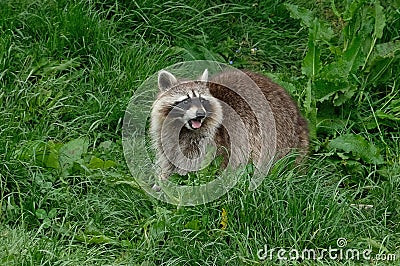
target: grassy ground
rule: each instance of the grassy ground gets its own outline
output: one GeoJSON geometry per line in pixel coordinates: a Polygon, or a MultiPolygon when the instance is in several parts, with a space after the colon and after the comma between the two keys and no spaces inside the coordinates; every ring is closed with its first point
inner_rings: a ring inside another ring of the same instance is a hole
{"type": "Polygon", "coordinates": [[[289,14],[288,7],[275,0],[230,2],[224,1],[116,1],[52,1],[10,0],[0,2],[0,239],[0,265],[200,265],[317,264],[380,264],[376,256],[395,254],[400,264],[400,136],[399,65],[400,13],[399,6],[388,1],[380,1],[385,8],[384,17],[377,2],[370,1],[352,13],[345,13],[346,3],[332,11],[328,1],[292,1],[300,6],[315,10],[317,15],[331,25],[333,37],[327,41],[316,33],[311,20],[299,20],[307,11],[289,14]],[[145,79],[159,70],[174,63],[194,59],[211,59],[267,73],[286,86],[297,100],[310,122],[313,134],[310,158],[302,170],[285,167],[284,163],[278,164],[256,192],[248,191],[246,181],[242,181],[228,193],[216,201],[202,206],[178,208],[155,200],[144,193],[134,182],[123,157],[121,129],[125,109],[134,91],[145,79]],[[303,250],[337,248],[338,238],[346,238],[347,244],[343,249],[372,250],[371,260],[349,260],[341,259],[279,261],[259,258],[258,251],[266,247],[303,250]],[[344,82],[329,72],[348,62],[352,44],[362,43],[366,51],[357,65],[351,64],[344,82]],[[326,88],[344,84],[342,88],[325,94],[318,89],[323,80],[326,88]],[[345,25],[364,25],[360,21],[372,22],[353,32],[345,25]],[[373,30],[363,42],[353,36],[373,30]],[[307,71],[311,65],[320,69],[318,75],[307,71]],[[312,57],[310,51],[316,51],[321,57],[312,57]],[[368,19],[355,19],[358,14],[368,19]],[[67,159],[64,153],[75,154],[67,159]],[[330,62],[338,63],[329,69],[330,62]]]}

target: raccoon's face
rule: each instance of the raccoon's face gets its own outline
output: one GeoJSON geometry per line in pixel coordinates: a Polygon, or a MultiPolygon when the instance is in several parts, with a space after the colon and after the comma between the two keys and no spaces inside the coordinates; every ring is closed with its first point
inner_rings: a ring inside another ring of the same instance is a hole
{"type": "Polygon", "coordinates": [[[169,114],[173,117],[180,117],[185,127],[190,130],[197,130],[201,128],[205,120],[209,118],[212,114],[212,108],[209,100],[207,100],[207,95],[201,95],[199,91],[191,90],[186,95],[179,98],[173,103],[172,108],[169,114]]]}
{"type": "Polygon", "coordinates": [[[153,107],[161,116],[177,121],[185,128],[192,131],[200,131],[218,127],[222,119],[222,112],[221,107],[217,99],[212,96],[209,91],[207,85],[208,73],[206,69],[198,81],[178,82],[176,78],[170,73],[166,71],[159,72],[158,83],[161,94],[153,107]]]}

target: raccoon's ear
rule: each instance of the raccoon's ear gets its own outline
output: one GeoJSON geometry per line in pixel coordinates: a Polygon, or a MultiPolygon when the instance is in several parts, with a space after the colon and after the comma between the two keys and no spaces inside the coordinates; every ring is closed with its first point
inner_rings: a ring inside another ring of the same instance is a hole
{"type": "Polygon", "coordinates": [[[158,74],[158,84],[160,91],[165,91],[169,89],[178,83],[178,82],[174,75],[173,75],[169,72],[164,70],[160,70],[158,74]]]}
{"type": "Polygon", "coordinates": [[[205,69],[202,75],[199,79],[200,81],[207,82],[208,80],[208,69],[205,69]]]}

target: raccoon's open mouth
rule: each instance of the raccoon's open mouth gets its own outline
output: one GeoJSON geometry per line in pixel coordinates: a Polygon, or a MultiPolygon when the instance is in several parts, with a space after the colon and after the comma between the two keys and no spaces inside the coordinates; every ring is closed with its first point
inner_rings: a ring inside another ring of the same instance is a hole
{"type": "Polygon", "coordinates": [[[202,125],[203,119],[194,118],[196,119],[192,119],[188,121],[189,127],[190,125],[190,128],[195,130],[200,128],[202,125]]]}

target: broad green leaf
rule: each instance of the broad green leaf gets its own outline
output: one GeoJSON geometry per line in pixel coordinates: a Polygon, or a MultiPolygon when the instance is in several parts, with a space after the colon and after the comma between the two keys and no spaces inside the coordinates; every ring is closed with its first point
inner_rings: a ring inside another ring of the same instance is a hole
{"type": "Polygon", "coordinates": [[[338,81],[329,81],[321,79],[315,81],[314,91],[315,99],[319,102],[329,101],[333,101],[333,106],[339,106],[343,104],[352,98],[355,93],[358,87],[352,83],[348,82],[338,81]]]}
{"type": "Polygon", "coordinates": [[[289,12],[292,18],[299,19],[301,20],[301,24],[309,29],[315,37],[316,40],[328,41],[334,36],[334,32],[328,23],[320,20],[316,18],[313,12],[307,9],[296,6],[298,5],[288,4],[284,4],[289,12]],[[313,27],[316,23],[317,27],[313,27]]]}
{"type": "Polygon", "coordinates": [[[88,146],[88,140],[83,138],[79,138],[70,141],[62,146],[59,152],[59,158],[61,167],[63,170],[64,174],[68,171],[72,169],[73,165],[73,163],[79,160],[83,154],[87,152],[88,146]]]}
{"type": "Polygon", "coordinates": [[[306,91],[306,95],[304,103],[304,107],[307,113],[310,112],[313,107],[312,106],[312,100],[313,96],[312,93],[313,89],[313,85],[314,85],[310,79],[307,84],[306,91]]]}
{"type": "Polygon", "coordinates": [[[340,106],[344,104],[344,103],[352,98],[356,91],[357,87],[356,85],[350,84],[347,88],[337,91],[333,98],[333,102],[335,106],[340,106]]]}
{"type": "Polygon", "coordinates": [[[345,99],[349,99],[347,96],[351,97],[356,87],[352,84],[347,81],[339,80],[340,79],[333,80],[319,79],[314,82],[314,97],[318,102],[322,102],[333,99],[336,99],[335,105],[338,106],[343,103],[345,99]]]}
{"type": "Polygon", "coordinates": [[[48,212],[47,217],[51,219],[51,218],[55,218],[57,215],[57,209],[53,208],[48,212]]]}
{"type": "Polygon", "coordinates": [[[45,157],[43,158],[43,162],[46,167],[49,168],[59,169],[60,168],[59,157],[59,152],[60,148],[64,145],[61,143],[57,143],[53,141],[50,140],[46,145],[47,153],[45,157]]]}
{"type": "Polygon", "coordinates": [[[390,113],[386,113],[383,111],[379,110],[378,109],[375,113],[376,116],[381,119],[385,119],[395,121],[399,121],[400,123],[400,116],[399,114],[395,115],[390,113]]]}
{"type": "Polygon", "coordinates": [[[374,49],[367,63],[365,71],[369,73],[368,78],[368,82],[374,84],[378,79],[380,82],[384,82],[385,78],[390,78],[392,75],[390,71],[386,71],[391,68],[390,67],[399,63],[400,55],[400,41],[391,42],[383,43],[375,45],[374,49]]]}
{"type": "Polygon", "coordinates": [[[107,160],[103,162],[105,163],[104,164],[103,169],[107,169],[117,166],[116,162],[115,162],[111,160],[107,160]]]}
{"type": "Polygon", "coordinates": [[[384,13],[383,8],[380,4],[379,0],[375,1],[375,22],[374,33],[374,37],[379,39],[382,38],[383,34],[383,31],[386,24],[386,18],[384,13]]]}
{"type": "Polygon", "coordinates": [[[334,36],[334,32],[329,23],[325,22],[326,21],[317,20],[317,21],[319,24],[319,29],[318,33],[317,38],[325,42],[329,42],[334,36]]]}
{"type": "Polygon", "coordinates": [[[360,158],[364,161],[368,163],[377,164],[381,164],[384,162],[383,158],[378,149],[374,144],[369,142],[361,136],[353,134],[345,134],[347,135],[342,135],[330,141],[329,146],[330,148],[335,149],[342,150],[347,153],[352,153],[354,157],[360,158]]]}
{"type": "Polygon", "coordinates": [[[313,80],[318,73],[321,68],[320,54],[320,50],[317,45],[316,43],[317,37],[316,35],[318,31],[319,25],[315,20],[313,29],[310,29],[309,36],[308,46],[308,50],[306,55],[303,61],[302,68],[302,73],[306,75],[309,78],[313,80]]]}
{"type": "Polygon", "coordinates": [[[47,217],[43,219],[42,223],[42,227],[46,229],[50,227],[51,225],[51,219],[50,221],[49,217],[47,217]]]}
{"type": "Polygon", "coordinates": [[[104,161],[101,159],[94,156],[93,156],[90,161],[88,165],[87,165],[89,169],[102,169],[104,165],[104,161]]]}
{"type": "Polygon", "coordinates": [[[90,169],[108,169],[112,167],[116,166],[116,164],[115,162],[111,160],[107,160],[105,161],[101,159],[94,156],[93,156],[90,161],[88,165],[86,166],[90,169]]]}
{"type": "MultiPolygon", "coordinates": [[[[327,134],[332,135],[337,132],[342,130],[346,128],[347,121],[341,119],[335,118],[334,119],[330,113],[330,116],[327,116],[323,118],[319,118],[317,124],[317,128],[319,133],[320,132],[327,134]]],[[[321,113],[321,109],[319,107],[319,114],[321,113]]],[[[331,109],[330,107],[330,111],[331,113],[331,109]]]]}
{"type": "Polygon", "coordinates": [[[53,149],[52,149],[45,159],[44,162],[44,163],[47,168],[51,168],[58,169],[60,168],[59,159],[59,155],[57,150],[53,149]]]}
{"type": "MultiPolygon", "coordinates": [[[[349,75],[356,73],[364,63],[366,57],[362,49],[362,38],[359,36],[355,36],[352,41],[344,52],[338,56],[336,60],[331,63],[327,64],[320,72],[320,77],[325,80],[329,82],[333,82],[337,84],[349,84],[349,75]]],[[[326,90],[335,90],[334,88],[328,89],[326,90]]],[[[339,90],[340,88],[335,89],[339,90]]]]}
{"type": "Polygon", "coordinates": [[[362,45],[362,36],[355,36],[346,51],[344,51],[343,56],[339,59],[338,66],[340,69],[342,73],[342,77],[345,78],[350,74],[353,73],[359,69],[359,67],[363,65],[366,56],[363,54],[362,45]]]}
{"type": "Polygon", "coordinates": [[[47,212],[43,209],[39,209],[35,211],[35,214],[38,219],[45,219],[47,216],[47,212]]]}
{"type": "Polygon", "coordinates": [[[354,16],[364,4],[367,1],[365,0],[356,0],[352,1],[348,1],[347,7],[343,15],[343,19],[344,21],[348,21],[354,18],[354,16]]]}
{"type": "Polygon", "coordinates": [[[299,19],[301,20],[301,24],[309,28],[311,27],[314,20],[314,16],[313,12],[307,9],[299,7],[299,6],[291,4],[285,4],[286,9],[290,12],[290,16],[295,19],[299,19]]]}
{"type": "Polygon", "coordinates": [[[185,224],[185,228],[195,230],[199,230],[200,228],[200,221],[198,219],[194,219],[196,220],[193,220],[185,224]]]}
{"type": "Polygon", "coordinates": [[[400,57],[396,57],[398,58],[387,58],[379,60],[376,60],[373,65],[368,68],[369,73],[367,81],[374,86],[378,86],[378,84],[383,84],[390,79],[392,79],[393,75],[392,71],[391,70],[393,65],[400,64],[400,57]]]}
{"type": "Polygon", "coordinates": [[[375,50],[373,54],[372,55],[374,59],[374,57],[385,58],[389,58],[393,57],[400,52],[400,42],[398,39],[397,41],[384,43],[378,44],[375,46],[375,50]]]}

